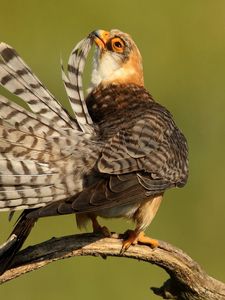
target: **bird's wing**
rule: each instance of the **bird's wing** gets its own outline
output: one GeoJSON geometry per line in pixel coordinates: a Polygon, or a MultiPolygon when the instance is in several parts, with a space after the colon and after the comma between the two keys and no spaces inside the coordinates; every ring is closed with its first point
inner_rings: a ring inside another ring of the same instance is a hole
{"type": "Polygon", "coordinates": [[[75,194],[82,189],[82,177],[86,167],[85,162],[87,156],[92,157],[94,163],[96,159],[94,156],[94,152],[90,145],[90,136],[79,131],[73,130],[71,137],[67,131],[62,130],[54,124],[43,117],[34,114],[11,102],[2,96],[0,96],[0,210],[14,210],[44,206],[50,202],[59,200],[75,194]]]}
{"type": "Polygon", "coordinates": [[[78,213],[82,213],[93,212],[98,211],[102,209],[115,207],[125,205],[129,203],[137,202],[142,200],[146,197],[144,189],[140,185],[136,175],[135,174],[119,175],[115,175],[109,176],[105,178],[99,177],[96,173],[93,178],[94,182],[86,188],[83,189],[81,193],[68,198],[65,200],[60,200],[52,203],[29,214],[29,218],[37,218],[47,216],[51,216],[60,214],[69,214],[74,212],[78,213]]]}
{"type": "MultiPolygon", "coordinates": [[[[179,131],[174,122],[170,113],[163,107],[155,103],[150,111],[146,110],[141,119],[128,129],[121,129],[105,144],[100,156],[98,163],[99,178],[91,184],[77,197],[73,199],[72,208],[78,212],[86,212],[97,211],[106,208],[121,206],[140,201],[146,198],[146,197],[164,193],[165,190],[171,187],[184,185],[187,179],[187,144],[183,134],[179,131]]],[[[59,205],[57,209],[62,212],[69,211],[70,203],[66,202],[59,205]]]]}
{"type": "Polygon", "coordinates": [[[174,122],[170,113],[163,107],[156,103],[152,103],[151,108],[147,108],[142,114],[142,118],[137,120],[131,120],[132,126],[127,126],[125,121],[124,128],[118,129],[117,133],[113,136],[105,143],[100,155],[97,166],[97,171],[93,171],[93,176],[90,177],[86,187],[80,194],[65,201],[54,204],[47,209],[43,208],[38,212],[40,216],[55,214],[71,213],[73,211],[78,213],[99,211],[108,208],[113,208],[124,206],[141,201],[147,197],[162,194],[167,189],[174,186],[183,186],[186,182],[188,173],[187,158],[187,144],[183,135],[179,130],[174,122]]]}
{"type": "Polygon", "coordinates": [[[82,176],[86,167],[87,155],[93,164],[96,159],[90,140],[91,136],[89,133],[82,133],[76,121],[71,118],[51,94],[37,78],[19,56],[13,48],[4,43],[0,43],[0,84],[11,92],[23,99],[34,113],[28,111],[19,106],[0,95],[0,210],[13,210],[38,207],[43,206],[53,201],[60,200],[77,193],[82,189],[82,176]]]}
{"type": "Polygon", "coordinates": [[[86,60],[89,52],[92,45],[93,40],[90,36],[78,43],[72,51],[69,58],[67,70],[68,77],[65,72],[62,64],[61,63],[62,69],[62,77],[67,94],[75,117],[82,131],[85,132],[94,134],[94,128],[93,123],[88,111],[84,97],[82,81],[82,77],[86,60]]]}
{"type": "Polygon", "coordinates": [[[120,130],[116,135],[111,138],[104,148],[98,163],[99,172],[110,174],[125,174],[129,172],[137,172],[138,178],[141,184],[148,190],[155,189],[155,184],[158,190],[165,190],[166,185],[182,184],[187,178],[187,144],[184,137],[175,124],[170,113],[156,102],[149,112],[147,110],[142,119],[137,121],[136,124],[129,129],[120,130]]]}
{"type": "Polygon", "coordinates": [[[17,52],[10,46],[2,42],[0,45],[0,85],[2,86],[25,101],[33,112],[44,117],[49,120],[53,121],[56,125],[62,128],[78,128],[76,123],[67,113],[57,101],[54,97],[43,85],[39,80],[32,72],[25,62],[21,59],[17,52]]]}

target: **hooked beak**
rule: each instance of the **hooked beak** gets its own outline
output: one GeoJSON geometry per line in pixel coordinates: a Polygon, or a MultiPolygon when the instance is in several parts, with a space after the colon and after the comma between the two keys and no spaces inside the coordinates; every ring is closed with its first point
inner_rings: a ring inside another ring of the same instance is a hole
{"type": "Polygon", "coordinates": [[[103,50],[105,47],[108,40],[110,36],[110,33],[104,30],[97,30],[92,33],[94,37],[94,41],[97,46],[101,49],[103,50]]]}

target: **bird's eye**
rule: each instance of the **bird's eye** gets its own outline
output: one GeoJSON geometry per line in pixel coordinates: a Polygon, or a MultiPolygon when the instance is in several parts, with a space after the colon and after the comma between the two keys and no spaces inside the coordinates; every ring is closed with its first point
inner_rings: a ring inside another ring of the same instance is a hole
{"type": "Polygon", "coordinates": [[[124,49],[124,42],[119,38],[114,38],[113,40],[112,38],[111,45],[112,45],[112,49],[116,52],[122,53],[124,49]]]}
{"type": "Polygon", "coordinates": [[[114,46],[118,48],[122,48],[122,44],[118,41],[114,43],[114,46]]]}

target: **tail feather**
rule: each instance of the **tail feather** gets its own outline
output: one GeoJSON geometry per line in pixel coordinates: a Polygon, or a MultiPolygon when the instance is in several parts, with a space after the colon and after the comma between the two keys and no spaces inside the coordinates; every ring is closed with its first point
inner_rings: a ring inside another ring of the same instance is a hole
{"type": "Polygon", "coordinates": [[[31,210],[25,210],[21,215],[18,220],[16,225],[9,238],[15,236],[15,240],[14,238],[11,243],[6,244],[6,246],[1,249],[0,256],[0,275],[1,275],[8,269],[9,269],[12,263],[15,256],[20,249],[27,238],[37,220],[36,218],[26,218],[27,214],[31,212],[31,210]]]}

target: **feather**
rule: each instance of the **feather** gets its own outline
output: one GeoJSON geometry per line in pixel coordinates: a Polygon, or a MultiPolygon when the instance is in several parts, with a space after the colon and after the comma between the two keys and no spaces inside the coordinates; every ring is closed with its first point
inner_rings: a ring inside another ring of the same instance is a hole
{"type": "Polygon", "coordinates": [[[17,221],[16,225],[8,240],[2,248],[1,246],[0,261],[0,275],[4,273],[10,265],[15,255],[19,250],[23,244],[30,232],[36,221],[36,219],[29,219],[26,217],[27,213],[31,211],[32,210],[28,210],[23,212],[17,221]],[[10,244],[10,240],[12,241],[10,244]]]}
{"type": "Polygon", "coordinates": [[[67,73],[68,71],[68,76],[66,76],[62,63],[61,62],[62,70],[62,79],[69,99],[76,119],[82,131],[94,134],[95,130],[94,131],[93,123],[88,111],[84,97],[82,85],[82,76],[86,59],[92,44],[92,38],[88,37],[77,44],[71,53],[68,64],[67,73]]]}
{"type": "Polygon", "coordinates": [[[62,107],[53,96],[43,85],[39,80],[32,72],[31,70],[19,56],[15,50],[8,45],[4,43],[0,43],[0,84],[8,90],[22,99],[28,104],[32,111],[38,114],[43,116],[47,119],[53,121],[56,125],[60,127],[64,127],[77,128],[76,123],[72,121],[69,116],[62,107]]]}
{"type": "Polygon", "coordinates": [[[61,129],[46,118],[27,111],[21,107],[11,102],[4,97],[0,95],[0,196],[0,210],[15,210],[45,206],[49,203],[63,199],[82,191],[83,173],[88,171],[86,157],[90,157],[90,167],[95,163],[97,154],[92,150],[98,148],[97,144],[92,146],[91,135],[75,129],[61,129]]]}

